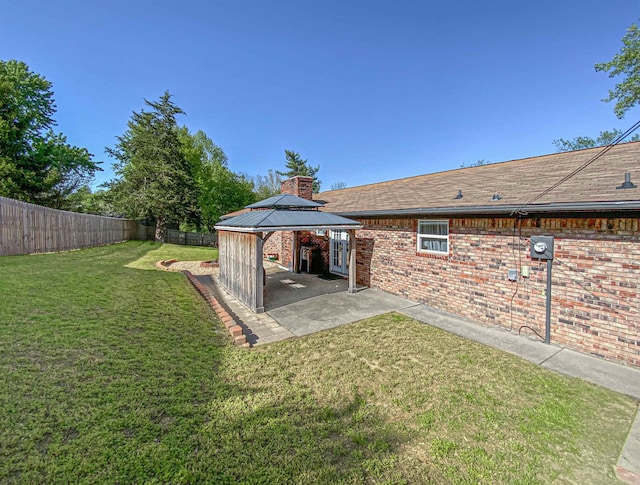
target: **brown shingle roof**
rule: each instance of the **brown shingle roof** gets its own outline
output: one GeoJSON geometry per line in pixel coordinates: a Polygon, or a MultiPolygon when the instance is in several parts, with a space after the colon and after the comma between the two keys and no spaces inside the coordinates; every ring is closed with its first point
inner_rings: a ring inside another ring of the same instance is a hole
{"type": "Polygon", "coordinates": [[[244,214],[250,211],[250,209],[244,208],[243,208],[236,211],[230,213],[224,214],[221,218],[221,220],[225,220],[229,218],[244,214]]]}
{"type": "MultiPolygon", "coordinates": [[[[555,154],[429,174],[316,194],[314,200],[326,202],[325,211],[347,213],[417,209],[449,208],[458,209],[485,206],[510,206],[524,204],[594,157],[601,151],[603,147],[555,154]],[[497,202],[491,202],[492,196],[497,193],[503,198],[497,202]],[[455,199],[458,190],[462,190],[463,198],[455,199]]],[[[603,202],[640,201],[640,141],[616,146],[575,176],[535,202],[536,204],[599,203],[603,202]],[[639,187],[635,189],[617,190],[617,186],[621,185],[627,172],[631,172],[631,180],[639,187]]]]}

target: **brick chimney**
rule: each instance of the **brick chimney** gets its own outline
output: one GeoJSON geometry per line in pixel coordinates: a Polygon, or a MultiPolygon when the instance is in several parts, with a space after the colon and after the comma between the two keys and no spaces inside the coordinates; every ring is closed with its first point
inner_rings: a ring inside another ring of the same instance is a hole
{"type": "Polygon", "coordinates": [[[281,193],[293,195],[308,200],[312,200],[313,190],[313,177],[303,176],[295,176],[281,182],[281,193]]]}

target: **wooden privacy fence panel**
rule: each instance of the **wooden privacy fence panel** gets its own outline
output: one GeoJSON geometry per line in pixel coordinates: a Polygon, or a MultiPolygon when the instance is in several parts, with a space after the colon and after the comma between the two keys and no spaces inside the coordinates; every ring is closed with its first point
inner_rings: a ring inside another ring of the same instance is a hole
{"type": "Polygon", "coordinates": [[[213,246],[217,245],[217,235],[200,233],[192,233],[169,229],[165,233],[166,243],[196,246],[213,246]]]}
{"type": "MultiPolygon", "coordinates": [[[[57,210],[6,198],[0,196],[0,256],[55,252],[109,244],[135,239],[140,240],[154,240],[155,229],[141,224],[133,220],[57,210]]],[[[217,235],[213,234],[187,233],[175,230],[166,230],[167,243],[200,246],[217,246],[217,235]]]]}
{"type": "Polygon", "coordinates": [[[62,251],[119,242],[135,238],[138,224],[134,221],[123,219],[62,211],[10,199],[0,197],[0,256],[52,252],[62,251]]]}
{"type": "MultiPolygon", "coordinates": [[[[218,247],[218,235],[209,233],[195,233],[187,232],[171,229],[165,229],[165,243],[194,246],[199,246],[218,247]]],[[[144,226],[140,225],[137,238],[141,240],[155,240],[155,228],[151,226],[144,226]]]]}
{"type": "Polygon", "coordinates": [[[219,231],[220,240],[218,262],[219,260],[219,279],[222,285],[235,297],[252,311],[257,313],[264,312],[263,299],[262,239],[260,234],[254,234],[224,231],[219,231]]]}

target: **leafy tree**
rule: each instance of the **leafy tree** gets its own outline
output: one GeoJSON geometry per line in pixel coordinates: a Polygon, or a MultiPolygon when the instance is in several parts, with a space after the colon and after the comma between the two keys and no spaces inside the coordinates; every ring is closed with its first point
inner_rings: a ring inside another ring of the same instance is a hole
{"type": "Polygon", "coordinates": [[[618,118],[622,118],[626,112],[640,101],[640,31],[637,25],[633,24],[627,30],[625,35],[622,40],[623,46],[618,54],[615,55],[611,61],[603,63],[599,63],[595,65],[595,70],[609,73],[610,79],[621,75],[622,79],[603,101],[608,102],[616,100],[614,111],[618,118]]]}
{"type": "Polygon", "coordinates": [[[183,223],[183,230],[199,230],[203,227],[201,207],[203,207],[201,195],[206,188],[205,165],[211,163],[218,163],[225,167],[227,166],[227,157],[223,150],[207,137],[205,133],[200,130],[194,134],[190,133],[187,127],[183,126],[177,130],[179,140],[181,145],[181,151],[189,163],[191,174],[195,182],[197,204],[198,210],[191,213],[183,223]]]}
{"type": "Polygon", "coordinates": [[[195,134],[191,134],[186,126],[184,126],[178,129],[178,134],[182,147],[182,151],[191,164],[196,173],[203,163],[218,163],[226,167],[228,163],[228,159],[222,148],[215,144],[203,131],[199,130],[195,134]]]}
{"type": "Polygon", "coordinates": [[[118,214],[115,210],[111,201],[111,195],[108,190],[100,189],[93,193],[89,186],[83,186],[69,196],[66,200],[69,208],[67,209],[72,211],[107,216],[117,216],[118,214]]]}
{"type": "Polygon", "coordinates": [[[114,148],[107,148],[107,153],[115,158],[114,168],[117,178],[109,183],[115,208],[129,218],[140,219],[150,219],[156,222],[155,240],[164,241],[165,230],[168,225],[176,225],[196,218],[197,210],[197,186],[193,176],[192,166],[184,153],[176,121],[176,116],[185,113],[171,101],[171,94],[167,91],[155,102],[144,100],[150,111],[133,112],[126,132],[117,138],[117,142],[114,148]]]}
{"type": "Polygon", "coordinates": [[[252,182],[246,178],[229,170],[227,157],[223,150],[218,146],[201,130],[192,135],[185,126],[178,131],[183,153],[189,162],[198,191],[198,203],[199,211],[197,221],[192,221],[196,227],[214,231],[214,227],[222,215],[238,210],[255,201],[252,182]]]}
{"type": "Polygon", "coordinates": [[[45,185],[49,190],[40,194],[37,198],[42,204],[53,208],[65,210],[74,210],[73,194],[89,184],[93,178],[94,170],[99,170],[91,160],[91,156],[85,148],[80,148],[66,144],[66,137],[61,134],[55,135],[51,134],[46,140],[42,140],[37,144],[40,157],[50,167],[45,178],[45,185]]]}
{"type": "Polygon", "coordinates": [[[254,188],[253,183],[243,176],[236,174],[221,164],[205,164],[203,172],[204,183],[201,198],[202,225],[213,233],[215,225],[223,215],[241,209],[255,201],[254,188]]]}
{"type": "Polygon", "coordinates": [[[5,62],[0,60],[0,195],[59,208],[69,208],[65,200],[74,192],[91,180],[96,171],[101,170],[86,149],[68,144],[65,136],[61,133],[57,134],[52,129],[56,124],[53,118],[56,108],[53,98],[52,84],[40,75],[30,71],[27,65],[22,62],[13,60],[5,62]]]}
{"type": "MultiPolygon", "coordinates": [[[[623,132],[617,129],[614,129],[610,131],[602,131],[597,138],[594,139],[589,137],[580,136],[570,140],[566,140],[562,138],[553,140],[553,143],[556,147],[558,152],[563,152],[591,148],[609,145],[619,137],[623,132]]],[[[640,136],[639,135],[635,135],[627,141],[640,141],[640,136]]]]}
{"type": "Polygon", "coordinates": [[[320,168],[320,166],[313,167],[309,164],[307,159],[302,160],[298,153],[290,150],[285,150],[286,164],[286,171],[282,172],[276,171],[277,174],[288,178],[296,176],[308,176],[314,178],[313,185],[313,192],[318,193],[320,189],[321,181],[317,179],[316,175],[320,168]]]}
{"type": "Polygon", "coordinates": [[[347,185],[345,182],[341,181],[333,183],[330,187],[330,190],[339,190],[343,189],[347,187],[347,185]]]}
{"type": "Polygon", "coordinates": [[[250,180],[251,180],[254,186],[254,192],[256,200],[261,200],[280,194],[282,178],[279,173],[269,168],[267,175],[257,175],[254,177],[245,177],[250,180]]]}

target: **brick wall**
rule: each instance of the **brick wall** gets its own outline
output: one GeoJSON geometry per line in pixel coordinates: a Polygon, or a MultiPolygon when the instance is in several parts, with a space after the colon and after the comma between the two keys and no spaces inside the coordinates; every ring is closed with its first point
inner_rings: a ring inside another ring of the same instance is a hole
{"type": "Polygon", "coordinates": [[[295,233],[291,231],[281,231],[281,253],[280,264],[292,271],[294,270],[293,265],[293,245],[295,233]]]}
{"type": "Polygon", "coordinates": [[[416,235],[417,219],[375,219],[361,220],[365,227],[357,233],[357,275],[359,283],[467,317],[484,324],[493,325],[534,336],[533,330],[544,336],[545,312],[546,261],[530,260],[528,238],[532,235],[551,235],[555,237],[556,258],[553,262],[551,332],[551,341],[585,353],[640,366],[640,266],[640,243],[639,218],[585,219],[564,219],[558,218],[524,219],[517,224],[514,218],[450,219],[450,248],[448,256],[437,256],[418,253],[416,235]],[[508,269],[518,269],[518,282],[508,281],[508,269]],[[521,278],[520,267],[530,266],[530,278],[521,278]]]}
{"type": "Polygon", "coordinates": [[[313,247],[318,248],[322,263],[321,267],[315,266],[313,271],[316,273],[327,273],[329,270],[329,232],[327,229],[324,236],[317,235],[315,232],[310,232],[304,231],[300,233],[300,244],[313,247]]]}
{"type": "Polygon", "coordinates": [[[278,263],[291,271],[293,267],[293,241],[294,233],[291,231],[279,231],[270,236],[264,245],[263,250],[263,258],[268,259],[268,254],[276,254],[278,263]]]}
{"type": "Polygon", "coordinates": [[[282,256],[282,232],[274,232],[264,244],[263,249],[263,255],[266,260],[269,254],[273,254],[277,255],[278,261],[282,256]]]}
{"type": "MultiPolygon", "coordinates": [[[[311,246],[319,248],[323,263],[322,273],[329,270],[329,236],[317,236],[314,232],[304,231],[298,232],[298,247],[303,246],[311,246]]],[[[293,272],[293,243],[294,233],[291,231],[283,231],[275,234],[266,242],[269,244],[270,240],[278,235],[280,237],[275,241],[274,248],[276,243],[280,256],[278,263],[293,272]]],[[[268,252],[265,251],[265,258],[268,252]]]]}

